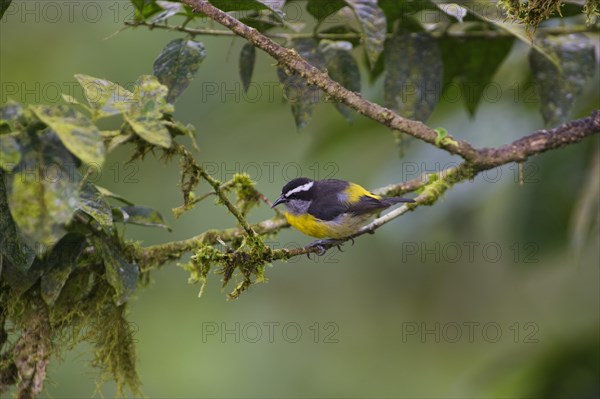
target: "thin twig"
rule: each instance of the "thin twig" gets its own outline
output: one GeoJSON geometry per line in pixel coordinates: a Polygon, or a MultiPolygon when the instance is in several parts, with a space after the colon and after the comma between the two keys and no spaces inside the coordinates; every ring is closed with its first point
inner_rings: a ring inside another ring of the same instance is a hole
{"type": "MultiPolygon", "coordinates": [[[[136,27],[140,26],[152,29],[166,30],[183,32],[191,35],[218,36],[223,36],[227,37],[236,36],[235,33],[229,30],[202,28],[192,28],[180,25],[159,24],[143,21],[125,21],[124,24],[130,27],[136,27]]],[[[282,39],[286,41],[302,39],[354,40],[360,40],[361,34],[357,32],[331,33],[313,32],[290,33],[271,32],[264,35],[273,39],[282,39]]],[[[442,31],[436,31],[429,33],[434,37],[438,38],[443,37],[466,38],[489,38],[512,37],[511,33],[505,30],[458,31],[446,30],[442,31]]],[[[599,28],[597,25],[571,25],[563,27],[556,27],[538,28],[536,32],[552,35],[591,32],[598,32],[599,28]]],[[[386,37],[391,37],[392,33],[388,33],[386,37]]]]}

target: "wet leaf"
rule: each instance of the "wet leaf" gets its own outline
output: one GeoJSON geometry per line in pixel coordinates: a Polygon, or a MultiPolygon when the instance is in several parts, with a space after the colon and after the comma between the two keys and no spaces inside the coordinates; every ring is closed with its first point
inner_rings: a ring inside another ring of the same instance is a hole
{"type": "Polygon", "coordinates": [[[346,6],[346,2],[342,0],[330,0],[326,1],[320,0],[308,0],[306,7],[307,12],[313,16],[319,23],[329,16],[338,11],[342,8],[346,6]]]}
{"type": "Polygon", "coordinates": [[[106,272],[106,277],[108,282],[115,290],[114,300],[117,305],[121,305],[126,302],[133,293],[135,291],[139,275],[139,269],[137,265],[128,262],[123,256],[118,246],[107,238],[105,239],[95,237],[92,240],[94,246],[103,259],[106,272]]]}
{"type": "Polygon", "coordinates": [[[160,227],[171,231],[171,228],[167,225],[162,216],[159,212],[151,208],[142,206],[126,206],[118,208],[113,208],[113,216],[115,221],[130,224],[154,227],[160,227]]]}
{"type": "Polygon", "coordinates": [[[69,276],[76,266],[76,261],[84,247],[86,242],[85,236],[80,234],[70,233],[66,235],[57,243],[48,256],[44,259],[45,263],[44,267],[45,271],[41,278],[41,295],[44,301],[49,305],[53,305],[60,294],[69,276]]]}
{"type": "Polygon", "coordinates": [[[63,105],[51,106],[39,105],[35,105],[30,107],[37,117],[54,131],[59,137],[67,149],[74,155],[85,163],[100,166],[104,162],[105,150],[99,130],[85,115],[63,105]]]}
{"type": "MultiPolygon", "coordinates": [[[[324,55],[326,66],[329,76],[347,89],[354,92],[359,93],[361,89],[360,74],[358,65],[351,53],[352,44],[348,42],[341,42],[321,41],[320,48],[324,55]]],[[[338,110],[346,119],[349,123],[353,121],[353,110],[344,104],[340,103],[334,104],[338,110]]]]}
{"type": "Polygon", "coordinates": [[[11,133],[9,134],[4,134],[0,135],[0,168],[1,168],[9,172],[13,170],[21,160],[21,154],[20,147],[17,140],[17,135],[21,133],[11,133]]]}
{"type": "Polygon", "coordinates": [[[96,189],[105,197],[114,199],[119,201],[128,205],[134,205],[134,203],[119,195],[114,193],[111,191],[101,186],[95,185],[96,189]]]}
{"type": "Polygon", "coordinates": [[[6,174],[0,171],[0,257],[3,257],[11,263],[16,269],[25,270],[29,269],[35,257],[35,252],[25,243],[17,229],[10,212],[8,204],[7,193],[5,185],[6,174]]]}
{"type": "Polygon", "coordinates": [[[491,82],[497,70],[509,54],[514,42],[514,37],[505,37],[488,40],[484,38],[453,38],[449,37],[438,40],[444,62],[444,88],[454,79],[459,84],[461,91],[461,96],[470,115],[474,115],[486,89],[491,82]]]}
{"type": "Polygon", "coordinates": [[[160,82],[170,89],[166,100],[170,103],[174,103],[175,99],[180,96],[189,85],[194,77],[206,55],[205,49],[202,43],[192,40],[179,38],[169,42],[161,52],[155,61],[153,67],[154,74],[160,82]]]}
{"type": "Polygon", "coordinates": [[[560,70],[542,54],[535,50],[530,51],[530,64],[534,79],[538,87],[541,101],[541,113],[546,125],[550,127],[556,126],[569,120],[576,100],[593,77],[596,68],[595,49],[593,41],[583,34],[562,35],[550,36],[541,40],[540,45],[547,51],[553,52],[560,61],[560,70]]]}
{"type": "Polygon", "coordinates": [[[126,116],[126,119],[137,135],[141,137],[146,141],[152,144],[168,148],[171,146],[172,142],[171,136],[161,120],[142,115],[138,115],[133,117],[126,116]]]}
{"type": "Polygon", "coordinates": [[[155,0],[131,0],[131,2],[135,8],[135,20],[145,20],[149,17],[157,13],[161,12],[161,7],[157,4],[155,0]]]}
{"type": "Polygon", "coordinates": [[[450,16],[460,23],[463,23],[465,18],[467,14],[467,9],[461,6],[456,3],[437,3],[438,8],[443,12],[449,16],[450,16]]]}
{"type": "MultiPolygon", "coordinates": [[[[319,101],[320,90],[315,85],[308,85],[302,77],[295,73],[288,75],[280,68],[278,68],[278,76],[284,87],[284,92],[286,100],[290,103],[295,122],[297,128],[301,129],[308,124],[312,116],[312,111],[313,105],[319,101]]],[[[321,70],[325,70],[325,60],[318,48],[316,41],[312,39],[303,39],[292,42],[292,47],[308,62],[312,65],[321,70]]]]}
{"type": "Polygon", "coordinates": [[[80,192],[80,199],[79,209],[84,212],[95,220],[104,228],[110,231],[113,224],[112,212],[111,208],[102,194],[96,187],[96,186],[88,181],[86,181],[83,186],[80,192]]]}
{"type": "Polygon", "coordinates": [[[386,38],[387,28],[387,23],[385,15],[383,11],[377,4],[377,0],[345,0],[353,11],[361,27],[362,33],[362,40],[364,44],[371,68],[375,66],[377,60],[384,47],[384,42],[386,38]]]}
{"type": "Polygon", "coordinates": [[[65,233],[65,226],[70,220],[78,205],[79,194],[78,189],[81,177],[76,168],[76,161],[66,149],[54,133],[46,131],[32,138],[26,137],[20,141],[22,149],[22,161],[14,171],[9,182],[6,186],[8,193],[8,202],[13,219],[20,231],[31,245],[39,243],[51,248],[65,233]]]}
{"type": "Polygon", "coordinates": [[[177,14],[177,13],[184,12],[184,6],[182,3],[167,1],[163,1],[157,0],[156,3],[159,6],[164,10],[156,15],[148,21],[155,24],[165,20],[177,14]]]}
{"type": "Polygon", "coordinates": [[[245,92],[247,92],[250,85],[254,67],[255,63],[256,54],[256,50],[254,46],[250,43],[246,43],[243,47],[240,54],[239,63],[239,71],[242,82],[245,92]]]}
{"type": "Polygon", "coordinates": [[[140,77],[136,83],[136,88],[134,94],[134,101],[129,112],[124,115],[126,120],[135,132],[139,136],[149,143],[167,148],[171,146],[172,140],[171,136],[162,119],[164,114],[171,114],[173,111],[173,106],[167,103],[166,98],[168,91],[167,87],[159,83],[156,77],[147,75],[140,77]]]}
{"type": "Polygon", "coordinates": [[[285,4],[286,0],[260,0],[260,2],[264,4],[268,7],[273,10],[282,11],[285,4]]]}
{"type": "Polygon", "coordinates": [[[440,97],[442,84],[442,62],[440,53],[436,40],[426,33],[398,33],[386,41],[385,50],[385,65],[386,75],[384,85],[384,96],[386,106],[392,109],[404,117],[422,121],[426,121],[433,111],[440,97]]]}
{"type": "Polygon", "coordinates": [[[83,88],[84,95],[93,112],[92,116],[94,119],[122,113],[128,111],[133,101],[133,93],[132,93],[119,85],[110,81],[78,73],[75,77],[83,88]]]}

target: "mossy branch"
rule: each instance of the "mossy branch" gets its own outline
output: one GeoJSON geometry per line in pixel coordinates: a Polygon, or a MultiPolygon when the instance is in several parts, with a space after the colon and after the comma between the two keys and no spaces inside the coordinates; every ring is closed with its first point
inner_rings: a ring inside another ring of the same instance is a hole
{"type": "MultiPolygon", "coordinates": [[[[248,236],[255,236],[256,234],[239,210],[228,198],[220,181],[214,178],[201,167],[190,152],[182,145],[174,143],[171,152],[179,155],[183,158],[185,166],[183,174],[189,174],[193,176],[199,176],[211,185],[215,193],[221,202],[226,206],[229,211],[237,220],[248,236]]],[[[185,205],[188,205],[189,199],[184,188],[184,197],[185,205]]],[[[186,192],[189,196],[189,191],[186,192]]]]}
{"type": "MultiPolygon", "coordinates": [[[[466,161],[457,166],[446,169],[438,173],[426,174],[406,182],[394,184],[373,190],[375,193],[386,196],[395,196],[417,191],[416,203],[402,206],[367,225],[356,234],[343,241],[346,241],[367,233],[371,233],[388,222],[421,205],[432,205],[449,188],[456,183],[473,178],[480,172],[513,162],[523,163],[531,156],[564,146],[577,143],[586,137],[600,133],[600,110],[596,110],[588,117],[572,121],[551,130],[541,130],[517,140],[510,144],[495,148],[486,148],[477,150],[473,161],[466,161]]],[[[170,261],[178,260],[186,253],[193,252],[206,245],[214,245],[221,242],[228,243],[242,238],[248,230],[244,228],[230,228],[221,230],[209,230],[189,239],[151,246],[139,249],[135,257],[142,271],[147,271],[158,267],[170,261]]],[[[290,226],[280,214],[274,217],[247,227],[258,236],[275,234],[280,230],[290,226]]],[[[270,260],[283,260],[303,254],[320,252],[317,248],[311,247],[273,250],[269,256],[270,260]]],[[[245,219],[228,199],[230,206],[236,209],[240,218],[245,219]]]]}

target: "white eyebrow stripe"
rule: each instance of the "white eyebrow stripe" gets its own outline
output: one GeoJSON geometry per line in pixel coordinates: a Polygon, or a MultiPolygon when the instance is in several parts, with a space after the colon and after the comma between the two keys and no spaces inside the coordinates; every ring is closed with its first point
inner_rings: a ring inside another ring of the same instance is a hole
{"type": "Polygon", "coordinates": [[[313,180],[309,182],[304,184],[293,189],[289,191],[284,195],[286,198],[293,194],[298,192],[307,191],[311,189],[314,184],[313,180]]]}

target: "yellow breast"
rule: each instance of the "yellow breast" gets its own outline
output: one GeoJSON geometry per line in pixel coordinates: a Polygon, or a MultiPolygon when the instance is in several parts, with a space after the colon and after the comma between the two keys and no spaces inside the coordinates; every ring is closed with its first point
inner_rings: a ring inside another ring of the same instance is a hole
{"type": "Polygon", "coordinates": [[[341,238],[349,236],[358,231],[366,222],[371,217],[368,215],[354,216],[346,214],[332,221],[324,221],[316,218],[310,214],[294,215],[287,212],[285,214],[286,218],[291,225],[303,233],[310,236],[318,238],[341,238]]]}

